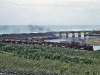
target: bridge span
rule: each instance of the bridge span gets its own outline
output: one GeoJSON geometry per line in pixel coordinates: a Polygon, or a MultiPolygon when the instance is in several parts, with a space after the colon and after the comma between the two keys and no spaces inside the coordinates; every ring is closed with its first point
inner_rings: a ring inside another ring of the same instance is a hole
{"type": "Polygon", "coordinates": [[[56,33],[59,34],[59,37],[62,38],[63,34],[66,36],[67,39],[70,35],[73,37],[77,36],[80,37],[85,36],[83,37],[90,36],[100,36],[100,30],[82,30],[80,31],[56,31],[56,33]]]}

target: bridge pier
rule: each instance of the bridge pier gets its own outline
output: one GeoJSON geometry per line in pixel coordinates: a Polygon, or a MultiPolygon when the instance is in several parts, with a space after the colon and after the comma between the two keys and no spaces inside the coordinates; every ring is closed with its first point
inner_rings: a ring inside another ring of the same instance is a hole
{"type": "Polygon", "coordinates": [[[72,36],[73,37],[75,37],[75,33],[73,31],[72,36]]]}
{"type": "Polygon", "coordinates": [[[68,38],[69,37],[67,32],[66,34],[66,38],[68,38]]]}
{"type": "Polygon", "coordinates": [[[59,37],[61,40],[62,37],[62,33],[59,33],[59,37]]]}
{"type": "Polygon", "coordinates": [[[87,35],[85,31],[84,33],[84,37],[88,36],[87,35]]]}
{"type": "Polygon", "coordinates": [[[81,32],[79,32],[78,35],[78,37],[81,37],[81,32]]]}

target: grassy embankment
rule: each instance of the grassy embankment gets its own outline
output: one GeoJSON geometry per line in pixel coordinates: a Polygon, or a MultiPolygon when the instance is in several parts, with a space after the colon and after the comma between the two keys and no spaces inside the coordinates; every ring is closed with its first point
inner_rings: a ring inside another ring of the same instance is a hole
{"type": "Polygon", "coordinates": [[[2,69],[15,70],[32,71],[43,71],[50,72],[63,73],[71,75],[100,75],[100,53],[96,52],[92,52],[76,50],[67,48],[66,50],[66,48],[52,47],[41,46],[35,45],[28,45],[22,44],[24,45],[10,44],[4,44],[0,43],[0,68],[2,69]]]}

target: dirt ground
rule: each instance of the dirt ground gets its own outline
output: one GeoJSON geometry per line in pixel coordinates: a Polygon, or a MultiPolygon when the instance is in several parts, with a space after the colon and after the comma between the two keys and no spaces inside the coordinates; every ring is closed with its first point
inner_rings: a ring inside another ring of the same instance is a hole
{"type": "Polygon", "coordinates": [[[100,45],[100,38],[90,38],[92,39],[89,39],[79,40],[75,42],[85,43],[91,45],[97,45],[95,46],[100,45]]]}
{"type": "MultiPolygon", "coordinates": [[[[100,45],[100,38],[92,38],[90,39],[84,39],[78,40],[74,40],[74,42],[77,42],[85,44],[85,43],[91,45],[96,45],[96,46],[100,45]]],[[[69,41],[60,41],[62,42],[66,42],[67,43],[69,41]]]]}
{"type": "Polygon", "coordinates": [[[84,40],[86,44],[95,45],[100,45],[100,38],[94,38],[92,39],[86,39],[84,40]]]}

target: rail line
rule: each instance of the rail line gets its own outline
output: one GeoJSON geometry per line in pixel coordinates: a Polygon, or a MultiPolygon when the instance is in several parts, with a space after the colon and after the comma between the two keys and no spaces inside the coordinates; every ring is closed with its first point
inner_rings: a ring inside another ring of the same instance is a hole
{"type": "Polygon", "coordinates": [[[37,41],[33,40],[35,41],[24,40],[20,40],[8,39],[2,39],[1,42],[8,43],[21,44],[26,44],[39,45],[49,46],[58,47],[71,48],[78,49],[82,50],[93,51],[93,46],[82,43],[76,42],[69,42],[65,43],[59,42],[49,42],[41,41],[37,41]]]}

